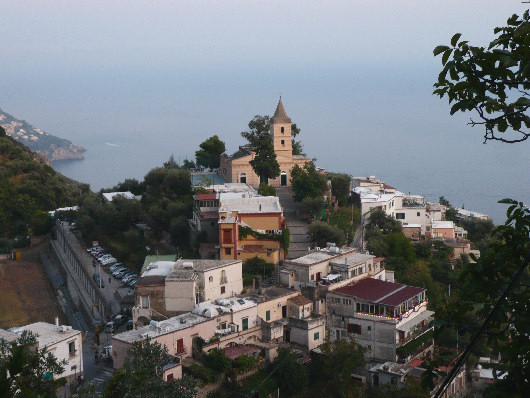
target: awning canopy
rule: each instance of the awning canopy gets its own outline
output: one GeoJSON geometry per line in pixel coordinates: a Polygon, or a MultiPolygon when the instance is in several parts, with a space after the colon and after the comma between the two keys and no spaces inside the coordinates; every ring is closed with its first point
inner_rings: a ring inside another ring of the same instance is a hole
{"type": "Polygon", "coordinates": [[[421,313],[412,319],[408,321],[397,327],[397,330],[402,331],[407,331],[411,329],[418,324],[430,317],[434,314],[434,311],[425,310],[425,311],[421,313]]]}

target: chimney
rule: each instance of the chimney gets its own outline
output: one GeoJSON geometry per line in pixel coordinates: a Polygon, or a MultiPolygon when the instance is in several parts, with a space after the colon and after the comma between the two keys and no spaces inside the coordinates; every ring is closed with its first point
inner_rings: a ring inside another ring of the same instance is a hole
{"type": "Polygon", "coordinates": [[[59,326],[59,318],[57,315],[55,318],[55,325],[58,326],[59,326]]]}

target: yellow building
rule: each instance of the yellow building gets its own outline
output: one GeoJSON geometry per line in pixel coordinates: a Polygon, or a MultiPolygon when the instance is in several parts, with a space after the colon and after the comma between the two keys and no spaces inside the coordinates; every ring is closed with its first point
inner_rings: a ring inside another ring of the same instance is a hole
{"type": "Polygon", "coordinates": [[[256,256],[276,265],[284,259],[284,252],[280,243],[280,239],[284,225],[283,211],[277,197],[259,197],[235,198],[223,200],[219,209],[219,232],[220,258],[224,260],[232,259],[245,261],[256,256]],[[267,238],[267,235],[274,236],[274,238],[267,238]]]}
{"type": "MultiPolygon", "coordinates": [[[[296,165],[302,166],[311,160],[303,155],[292,155],[291,119],[286,114],[280,97],[274,116],[270,120],[270,133],[273,139],[274,148],[280,168],[280,177],[269,180],[269,185],[274,186],[290,186],[291,170],[296,165]]],[[[260,182],[259,176],[254,171],[249,162],[256,156],[250,145],[239,146],[239,150],[230,156],[221,156],[219,173],[227,182],[238,183],[246,183],[254,187],[258,187],[260,182]]]]}

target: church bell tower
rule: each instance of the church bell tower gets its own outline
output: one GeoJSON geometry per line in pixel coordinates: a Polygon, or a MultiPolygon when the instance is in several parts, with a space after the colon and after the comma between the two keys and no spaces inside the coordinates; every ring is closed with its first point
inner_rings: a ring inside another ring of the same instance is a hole
{"type": "Polygon", "coordinates": [[[286,113],[280,97],[274,116],[270,120],[270,133],[272,137],[274,146],[274,150],[277,156],[278,162],[285,161],[292,161],[292,150],[291,127],[291,120],[286,113]]]}

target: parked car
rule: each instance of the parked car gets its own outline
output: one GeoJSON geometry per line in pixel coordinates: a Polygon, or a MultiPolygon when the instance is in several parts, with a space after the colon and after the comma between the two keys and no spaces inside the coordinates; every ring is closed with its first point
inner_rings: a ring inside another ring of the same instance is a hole
{"type": "Polygon", "coordinates": [[[131,286],[129,287],[133,287],[135,282],[140,278],[136,275],[132,277],[127,280],[126,285],[131,286]]]}
{"type": "Polygon", "coordinates": [[[115,332],[117,328],[114,322],[112,321],[110,322],[108,322],[105,326],[105,332],[108,333],[114,333],[114,330],[115,332]]]}
{"type": "Polygon", "coordinates": [[[131,282],[130,283],[129,285],[131,288],[135,286],[139,279],[140,278],[136,279],[131,282]]]}
{"type": "Polygon", "coordinates": [[[112,275],[115,277],[119,277],[117,276],[128,269],[126,268],[118,268],[117,270],[112,273],[112,275]]]}
{"type": "Polygon", "coordinates": [[[122,270],[116,273],[115,277],[119,279],[123,278],[123,277],[126,273],[131,272],[127,269],[123,270],[122,270]]]}
{"type": "Polygon", "coordinates": [[[105,287],[104,283],[99,273],[95,273],[93,276],[94,281],[95,281],[98,286],[98,287],[103,288],[105,287]]]}
{"type": "Polygon", "coordinates": [[[116,327],[117,328],[123,324],[127,321],[127,316],[125,315],[116,315],[113,321],[116,327]]]}

